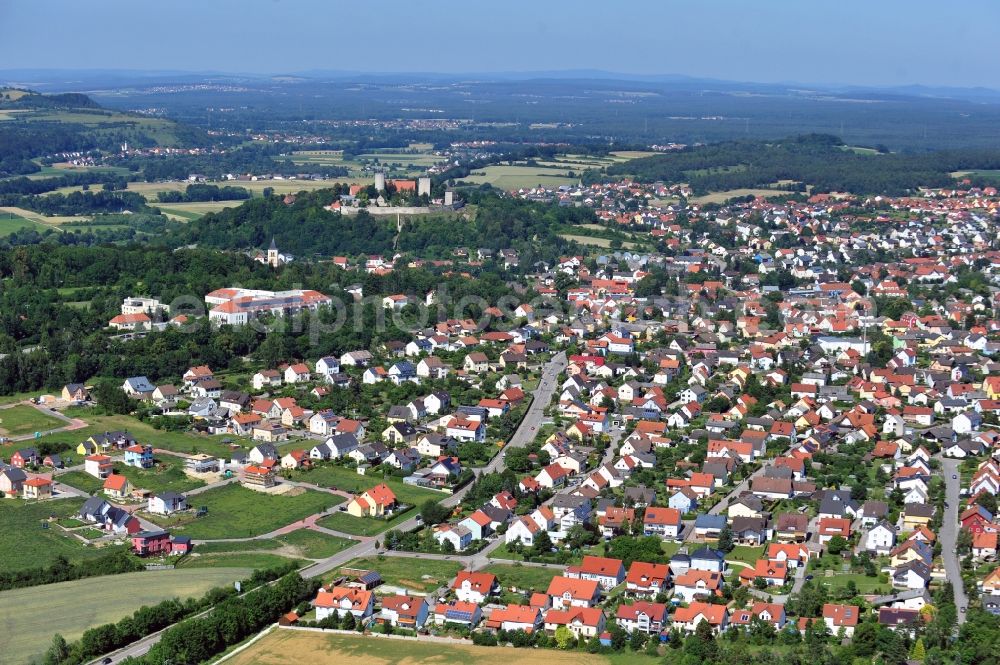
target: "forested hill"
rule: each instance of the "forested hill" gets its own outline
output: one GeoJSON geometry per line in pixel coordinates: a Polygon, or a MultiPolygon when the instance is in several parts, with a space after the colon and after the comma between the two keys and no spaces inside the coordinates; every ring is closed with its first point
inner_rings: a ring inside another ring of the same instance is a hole
{"type": "Polygon", "coordinates": [[[116,152],[123,142],[136,147],[166,146],[203,146],[211,144],[208,134],[200,128],[178,123],[165,118],[151,117],[105,109],[85,94],[73,93],[46,95],[27,90],[2,88],[0,92],[0,110],[8,111],[0,124],[0,178],[39,172],[43,163],[53,162],[60,152],[85,152],[98,149],[116,152]]]}
{"type": "Polygon", "coordinates": [[[327,257],[338,255],[390,254],[397,251],[425,257],[447,258],[456,247],[501,249],[514,248],[521,254],[521,265],[526,265],[525,258],[551,259],[567,248],[567,242],[555,235],[559,226],[593,221],[593,211],[505,199],[492,194],[474,194],[469,207],[457,213],[434,213],[406,218],[403,230],[394,246],[397,233],[395,216],[373,217],[362,211],[351,216],[323,209],[335,199],[340,189],[330,189],[298,194],[294,203],[286,204],[280,196],[253,199],[237,207],[210,214],[188,224],[181,236],[183,243],[232,250],[266,248],[273,236],[282,250],[301,257],[327,257]]]}
{"type": "Polygon", "coordinates": [[[689,147],[683,150],[631,160],[607,167],[605,173],[589,172],[584,179],[591,182],[610,176],[617,177],[630,175],[642,182],[688,183],[696,194],[736,189],[774,186],[781,181],[792,181],[797,184],[783,184],[784,188],[804,190],[810,184],[813,192],[845,191],[860,194],[902,195],[922,187],[941,187],[955,183],[950,173],[957,170],[1000,168],[1000,150],[963,150],[908,154],[900,154],[872,151],[859,152],[844,146],[838,138],[826,135],[805,135],[778,141],[736,141],[689,147]]]}
{"type": "Polygon", "coordinates": [[[28,90],[9,88],[0,89],[0,109],[97,109],[101,108],[99,104],[85,94],[75,93],[43,94],[28,90]]]}

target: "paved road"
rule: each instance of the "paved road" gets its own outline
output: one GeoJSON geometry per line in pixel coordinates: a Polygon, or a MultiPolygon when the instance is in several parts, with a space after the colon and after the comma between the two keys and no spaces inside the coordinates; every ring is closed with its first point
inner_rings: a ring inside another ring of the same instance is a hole
{"type": "Polygon", "coordinates": [[[944,562],[947,580],[951,582],[954,590],[954,600],[957,610],[957,619],[959,626],[965,622],[965,613],[961,610],[968,607],[968,601],[962,580],[960,564],[956,550],[956,544],[958,532],[958,512],[961,500],[960,493],[961,477],[959,473],[959,461],[952,459],[941,459],[942,467],[945,477],[947,507],[944,514],[940,533],[942,548],[942,557],[944,562]]]}
{"type": "MultiPolygon", "coordinates": [[[[532,402],[518,429],[504,448],[504,452],[513,447],[523,447],[533,441],[545,416],[544,411],[548,406],[553,394],[558,387],[558,376],[567,367],[567,358],[565,352],[560,352],[552,357],[550,361],[544,366],[538,387],[534,393],[532,402]]],[[[487,473],[497,471],[503,467],[505,452],[496,456],[483,470],[487,473]]]]}
{"type": "MultiPolygon", "coordinates": [[[[558,386],[558,376],[567,366],[566,352],[559,352],[543,368],[538,389],[534,393],[533,401],[519,427],[505,448],[525,446],[533,440],[544,416],[544,411],[558,386]]],[[[360,541],[357,544],[321,561],[315,563],[301,570],[300,574],[307,578],[321,576],[344,565],[353,559],[376,555],[379,551],[376,547],[377,539],[337,534],[360,541]]],[[[160,639],[162,631],[145,638],[109,655],[114,664],[129,657],[138,657],[148,652],[160,639]]],[[[481,567],[490,561],[488,554],[499,545],[502,539],[498,539],[480,553],[467,556],[454,556],[453,558],[474,567],[481,567]]],[[[458,505],[471,485],[467,485],[460,490],[449,496],[441,502],[443,506],[453,507],[458,505]]],[[[481,472],[492,472],[503,468],[503,455],[499,454],[481,472]]],[[[399,524],[395,528],[402,531],[415,529],[419,524],[415,516],[399,524]]],[[[413,553],[381,551],[386,555],[416,558],[432,558],[436,556],[413,553]]],[[[284,528],[313,528],[308,525],[296,523],[284,528]]],[[[97,659],[92,663],[99,663],[102,659],[97,659]]]]}

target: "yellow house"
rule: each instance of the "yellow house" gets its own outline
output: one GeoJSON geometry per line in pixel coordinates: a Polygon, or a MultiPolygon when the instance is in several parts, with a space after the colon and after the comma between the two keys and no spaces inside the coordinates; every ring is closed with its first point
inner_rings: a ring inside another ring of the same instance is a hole
{"type": "Polygon", "coordinates": [[[77,455],[85,456],[97,453],[98,449],[97,445],[88,439],[88,440],[82,442],[77,446],[76,451],[77,455]]]}
{"type": "Polygon", "coordinates": [[[106,495],[115,498],[124,498],[128,496],[132,490],[131,485],[125,475],[113,474],[107,477],[103,486],[103,490],[106,495]]]}
{"type": "Polygon", "coordinates": [[[24,481],[22,488],[22,495],[24,499],[45,499],[52,497],[52,487],[53,483],[50,479],[39,477],[34,477],[24,481]]]}
{"type": "Polygon", "coordinates": [[[911,548],[907,548],[890,557],[890,565],[894,568],[915,560],[919,560],[921,557],[911,548]]]}
{"type": "Polygon", "coordinates": [[[914,531],[929,525],[933,514],[932,507],[921,504],[910,503],[905,507],[903,517],[903,529],[909,531],[914,531]]]}
{"type": "Polygon", "coordinates": [[[366,491],[349,502],[347,509],[348,514],[357,517],[380,517],[391,512],[397,506],[397,498],[390,488],[383,483],[366,491]]]}
{"type": "Polygon", "coordinates": [[[989,376],[983,382],[983,388],[990,400],[996,400],[1000,399],[1000,376],[989,376]]]}
{"type": "Polygon", "coordinates": [[[757,518],[761,517],[761,512],[757,510],[752,506],[738,500],[728,507],[727,512],[728,517],[731,519],[738,517],[757,518]]]}

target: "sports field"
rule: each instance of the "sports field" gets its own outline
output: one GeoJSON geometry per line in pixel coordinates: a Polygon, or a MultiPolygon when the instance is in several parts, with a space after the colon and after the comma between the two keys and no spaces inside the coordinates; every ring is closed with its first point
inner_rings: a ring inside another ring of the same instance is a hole
{"type": "Polygon", "coordinates": [[[7,436],[15,436],[29,434],[38,431],[44,431],[59,428],[65,425],[63,421],[46,414],[31,406],[19,404],[9,408],[0,409],[0,435],[7,436]]]}
{"type": "MultiPolygon", "coordinates": [[[[300,662],[315,665],[415,665],[419,663],[432,663],[436,665],[508,665],[513,662],[531,665],[614,665],[620,658],[591,654],[576,650],[566,652],[548,649],[517,649],[505,647],[482,647],[456,641],[452,643],[441,641],[418,641],[414,639],[393,639],[289,629],[276,629],[246,649],[224,661],[229,665],[283,665],[289,662],[300,662]]],[[[642,654],[628,653],[628,661],[635,665],[652,665],[659,660],[642,654]]]]}
{"type": "Polygon", "coordinates": [[[247,578],[253,572],[245,568],[215,568],[150,571],[86,579],[0,592],[0,624],[4,631],[1,662],[11,665],[26,663],[45,652],[54,634],[59,633],[70,642],[79,638],[86,629],[119,620],[145,605],[150,606],[169,598],[184,598],[200,596],[213,587],[232,585],[235,581],[247,578]]]}

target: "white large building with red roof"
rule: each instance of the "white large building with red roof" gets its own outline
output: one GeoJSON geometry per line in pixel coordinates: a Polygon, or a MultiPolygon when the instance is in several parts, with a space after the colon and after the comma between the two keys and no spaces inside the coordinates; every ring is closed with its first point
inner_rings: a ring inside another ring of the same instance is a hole
{"type": "Polygon", "coordinates": [[[243,325],[251,319],[266,313],[270,313],[279,316],[297,313],[305,309],[314,310],[323,305],[328,305],[333,302],[329,297],[315,290],[291,290],[278,292],[237,288],[223,288],[208,293],[205,297],[206,304],[210,306],[209,317],[210,321],[222,324],[243,325]]]}

